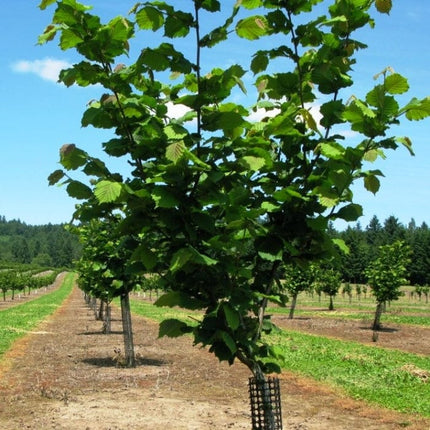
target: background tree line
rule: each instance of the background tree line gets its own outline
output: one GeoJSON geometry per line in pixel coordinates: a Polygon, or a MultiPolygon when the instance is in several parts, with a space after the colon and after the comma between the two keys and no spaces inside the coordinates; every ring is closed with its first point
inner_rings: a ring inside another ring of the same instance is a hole
{"type": "Polygon", "coordinates": [[[19,220],[15,220],[7,221],[4,216],[0,216],[0,262],[7,263],[32,264],[43,267],[72,267],[74,261],[79,258],[81,248],[78,238],[67,230],[64,224],[29,225],[19,220]]]}
{"type": "Polygon", "coordinates": [[[364,229],[359,222],[353,226],[349,226],[346,230],[339,232],[332,228],[332,236],[342,238],[349,247],[350,253],[342,255],[339,269],[342,274],[343,281],[354,283],[366,283],[365,271],[371,262],[375,260],[380,246],[392,244],[397,241],[402,241],[409,246],[411,253],[410,260],[407,266],[407,277],[410,285],[425,285],[430,284],[430,230],[427,224],[423,222],[419,227],[412,218],[407,226],[403,225],[395,216],[389,216],[382,224],[376,216],[375,215],[364,229]]]}
{"type": "MultiPolygon", "coordinates": [[[[393,243],[398,240],[404,241],[412,251],[411,260],[408,266],[408,279],[411,285],[425,285],[430,284],[430,227],[424,222],[418,227],[413,219],[406,225],[402,224],[394,215],[381,222],[375,214],[367,226],[363,227],[359,222],[339,232],[331,225],[331,234],[344,240],[351,252],[342,256],[340,267],[343,281],[353,283],[366,283],[365,270],[371,261],[375,260],[379,246],[393,243]]],[[[31,264],[39,266],[62,267],[72,267],[74,261],[78,260],[81,255],[81,245],[77,236],[66,229],[64,224],[29,225],[19,220],[7,221],[4,216],[0,216],[0,262],[31,264]]]]}

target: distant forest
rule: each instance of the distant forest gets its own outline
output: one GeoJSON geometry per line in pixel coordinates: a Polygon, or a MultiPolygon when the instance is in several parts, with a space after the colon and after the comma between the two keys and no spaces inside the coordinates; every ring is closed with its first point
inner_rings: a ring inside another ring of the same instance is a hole
{"type": "Polygon", "coordinates": [[[67,231],[64,224],[55,225],[51,224],[36,226],[29,225],[19,220],[15,220],[7,221],[4,216],[0,216],[0,263],[31,264],[40,267],[47,267],[58,268],[62,267],[69,268],[73,267],[73,261],[80,257],[81,246],[77,236],[67,231]]]}
{"type": "MultiPolygon", "coordinates": [[[[370,261],[376,258],[379,246],[392,243],[398,240],[405,241],[411,248],[411,262],[408,268],[408,278],[411,285],[430,285],[430,229],[425,222],[418,227],[412,219],[407,226],[400,223],[394,215],[381,222],[375,215],[366,227],[362,227],[360,222],[340,232],[331,226],[330,231],[333,237],[342,238],[348,246],[350,251],[348,255],[342,255],[338,263],[338,269],[341,273],[343,281],[354,283],[366,283],[364,272],[370,261]]],[[[64,224],[56,225],[49,224],[38,226],[28,225],[18,220],[6,221],[5,217],[0,216],[0,263],[19,263],[32,264],[42,267],[72,267],[74,261],[80,257],[81,246],[77,236],[67,231],[64,224]]]]}
{"type": "Polygon", "coordinates": [[[430,229],[426,223],[417,226],[413,218],[407,226],[401,224],[395,216],[390,216],[382,224],[375,215],[370,221],[368,225],[364,228],[358,223],[341,232],[339,232],[332,228],[331,232],[334,237],[342,238],[348,246],[350,251],[348,255],[342,255],[339,265],[343,281],[361,284],[366,282],[364,272],[370,261],[374,260],[378,253],[379,246],[389,244],[399,240],[404,242],[409,245],[411,252],[411,261],[408,267],[408,280],[411,285],[420,285],[422,286],[430,284],[430,229]]]}

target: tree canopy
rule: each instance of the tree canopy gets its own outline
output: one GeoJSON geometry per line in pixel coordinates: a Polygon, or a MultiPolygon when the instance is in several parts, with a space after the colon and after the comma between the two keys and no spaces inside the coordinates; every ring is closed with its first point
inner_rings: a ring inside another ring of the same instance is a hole
{"type": "MultiPolygon", "coordinates": [[[[157,304],[204,309],[204,317],[196,326],[170,319],[161,324],[160,334],[174,336],[191,331],[196,344],[206,345],[220,359],[232,363],[239,358],[256,376],[278,369],[279,351],[266,343],[262,335],[273,327],[264,312],[268,301],[282,302],[282,293],[275,288],[283,265],[329,257],[345,246],[328,232],[329,223],[337,219],[356,221],[363,211],[354,201],[351,186],[361,180],[368,191],[378,192],[382,171],[367,168],[367,163],[385,156],[385,152],[403,146],[412,152],[410,139],[393,135],[390,128],[404,118],[417,121],[430,115],[430,98],[412,98],[403,106],[397,98],[408,91],[408,80],[388,67],[378,73],[376,83],[362,99],[355,94],[351,74],[356,52],[367,47],[354,37],[357,29],[375,26],[369,13],[374,1],[334,0],[320,16],[313,11],[319,0],[243,0],[234,4],[212,0],[195,0],[184,3],[162,1],[138,3],[127,17],[117,15],[105,24],[90,8],[74,0],[57,0],[52,20],[39,40],[42,44],[59,36],[59,45],[62,50],[75,49],[83,60],[60,73],[60,79],[66,86],[99,84],[103,89],[100,98],[91,102],[83,114],[81,125],[113,130],[115,137],[101,144],[107,155],[123,158],[133,169],[128,177],[110,171],[106,164],[73,144],[63,145],[60,151],[61,168],[50,175],[50,184],[64,183],[70,196],[81,200],[74,217],[84,223],[94,218],[107,219],[113,212],[121,215],[120,233],[134,238],[127,243],[135,271],[159,273],[169,290],[157,304]],[[234,36],[248,42],[248,63],[208,68],[200,56],[220,43],[231,44],[234,36]],[[126,58],[137,35],[143,32],[149,40],[155,32],[162,40],[159,46],[142,46],[136,58],[126,58]],[[340,131],[349,128],[360,136],[358,143],[349,143],[340,131]],[[86,183],[73,178],[68,171],[82,170],[90,180],[86,183]],[[238,94],[249,94],[247,107],[235,101],[238,94]],[[183,116],[172,116],[172,106],[183,109],[183,116]],[[187,41],[181,52],[180,39],[187,41]]],[[[40,7],[47,8],[54,0],[42,0],[40,7]]]]}

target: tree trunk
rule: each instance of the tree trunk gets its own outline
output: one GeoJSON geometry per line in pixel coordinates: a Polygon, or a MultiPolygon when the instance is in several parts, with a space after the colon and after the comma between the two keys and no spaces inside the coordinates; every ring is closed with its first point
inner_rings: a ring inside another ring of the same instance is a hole
{"type": "Polygon", "coordinates": [[[111,332],[111,306],[109,302],[106,302],[105,310],[104,323],[104,333],[106,334],[110,334],[111,332]]]}
{"type": "Polygon", "coordinates": [[[128,292],[121,295],[121,308],[123,331],[124,340],[125,362],[125,366],[129,368],[131,367],[135,367],[136,363],[135,362],[134,348],[131,316],[129,296],[128,292]]]}
{"type": "Polygon", "coordinates": [[[330,295],[329,309],[330,311],[334,310],[333,296],[330,295]]]}
{"type": "Polygon", "coordinates": [[[375,330],[379,330],[381,327],[380,320],[384,307],[384,302],[378,302],[377,305],[376,309],[375,316],[372,329],[375,330]]]}
{"type": "Polygon", "coordinates": [[[97,319],[103,321],[104,319],[104,315],[105,301],[101,299],[100,302],[100,304],[97,319]]]}
{"type": "Polygon", "coordinates": [[[297,300],[297,294],[294,294],[292,298],[292,300],[289,314],[288,318],[291,319],[293,319],[297,300]]]}

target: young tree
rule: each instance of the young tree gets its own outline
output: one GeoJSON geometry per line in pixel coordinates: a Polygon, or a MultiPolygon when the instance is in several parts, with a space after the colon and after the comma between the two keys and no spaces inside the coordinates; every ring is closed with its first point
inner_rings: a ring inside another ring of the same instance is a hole
{"type": "Polygon", "coordinates": [[[315,280],[316,288],[329,296],[329,310],[334,310],[334,297],[338,294],[341,284],[341,275],[337,270],[332,267],[328,267],[327,265],[323,265],[316,270],[315,276],[315,280]]]}
{"type": "Polygon", "coordinates": [[[381,327],[380,319],[386,302],[398,299],[402,294],[400,288],[406,281],[405,277],[407,273],[406,268],[409,262],[410,249],[404,242],[398,241],[390,245],[384,245],[379,248],[379,256],[375,261],[371,262],[366,272],[369,284],[376,299],[377,304],[373,326],[373,330],[379,330],[381,327]]]}
{"type": "Polygon", "coordinates": [[[285,289],[289,297],[291,297],[291,302],[289,315],[289,319],[293,319],[296,306],[297,300],[298,295],[302,292],[310,290],[314,281],[314,275],[312,267],[308,267],[304,268],[297,266],[290,266],[285,266],[284,280],[285,284],[285,289]]]}
{"type": "MultiPolygon", "coordinates": [[[[409,139],[387,136],[390,126],[398,123],[401,116],[414,121],[430,115],[430,99],[413,99],[403,107],[394,98],[408,90],[407,79],[387,68],[379,74],[379,81],[362,100],[346,89],[353,84],[350,76],[356,51],[366,46],[354,38],[355,31],[374,22],[368,13],[373,1],[335,0],[325,15],[317,16],[312,9],[320,0],[286,2],[277,0],[241,0],[220,13],[220,0],[194,0],[185,3],[156,1],[136,4],[128,18],[117,16],[105,24],[85,6],[73,0],[58,0],[51,24],[40,37],[41,44],[60,34],[60,49],[76,49],[84,60],[61,73],[60,80],[68,86],[101,84],[105,93],[86,108],[81,125],[115,130],[116,136],[102,145],[108,155],[125,158],[133,169],[128,178],[110,172],[104,163],[71,144],[62,147],[60,159],[65,170],[81,169],[92,178],[89,186],[58,170],[49,177],[50,183],[65,182],[69,194],[88,203],[78,208],[75,217],[84,220],[118,209],[123,213],[122,233],[140,238],[130,245],[132,260],[144,264],[147,271],[159,273],[170,290],[158,300],[158,304],[204,309],[203,320],[196,326],[170,319],[160,325],[160,335],[176,336],[191,331],[196,344],[206,345],[221,360],[243,362],[259,380],[265,381],[264,373],[279,370],[280,353],[276,347],[268,345],[263,335],[272,329],[265,312],[269,300],[282,301],[283,291],[275,291],[282,265],[332,255],[337,249],[327,231],[330,220],[356,221],[363,209],[353,202],[352,183],[361,178],[369,191],[378,192],[380,171],[364,169],[365,160],[373,160],[401,144],[411,150],[409,139]],[[244,51],[252,53],[248,63],[211,68],[201,60],[222,43],[234,43],[241,38],[244,51]],[[144,46],[135,62],[123,64],[133,38],[138,31],[162,32],[160,46],[144,46]],[[238,94],[245,93],[245,66],[255,75],[256,100],[249,109],[236,101],[238,94]],[[351,128],[363,137],[359,144],[347,145],[338,125],[351,128]],[[180,52],[179,38],[186,38],[186,48],[180,52]],[[181,108],[183,116],[172,115],[172,108],[181,108]],[[174,78],[168,84],[166,74],[174,78]]],[[[272,429],[273,416],[268,408],[264,418],[272,429]]],[[[42,9],[55,1],[42,0],[42,9]]]]}
{"type": "Polygon", "coordinates": [[[77,228],[79,235],[84,246],[82,256],[77,265],[80,274],[78,281],[82,290],[106,303],[106,319],[104,329],[106,333],[110,331],[110,303],[114,297],[120,297],[124,342],[125,366],[130,367],[135,367],[135,359],[129,293],[134,287],[138,280],[133,270],[128,247],[126,243],[133,239],[126,236],[118,236],[117,230],[119,222],[118,216],[109,219],[93,220],[77,228]]]}

